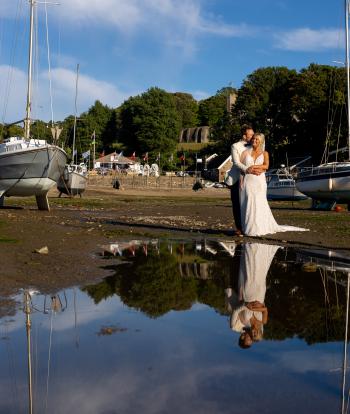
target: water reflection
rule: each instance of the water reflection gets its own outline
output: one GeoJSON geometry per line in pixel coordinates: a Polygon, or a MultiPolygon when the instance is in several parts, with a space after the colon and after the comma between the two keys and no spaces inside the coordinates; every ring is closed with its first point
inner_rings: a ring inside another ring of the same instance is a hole
{"type": "Polygon", "coordinates": [[[32,292],[21,304],[16,315],[0,318],[0,411],[9,414],[29,411],[28,398],[29,380],[32,391],[33,412],[132,413],[142,411],[146,413],[222,413],[259,411],[273,413],[347,412],[347,350],[343,350],[346,321],[348,277],[346,266],[347,256],[330,261],[313,252],[263,244],[236,244],[230,241],[196,240],[189,242],[163,240],[136,240],[132,241],[115,241],[113,251],[106,245],[102,250],[111,276],[96,284],[47,295],[32,292]],[[31,350],[31,376],[27,369],[26,318],[30,318],[31,350]],[[254,341],[248,352],[237,345],[242,330],[254,341]],[[26,302],[30,310],[24,313],[26,302]]]}
{"type": "MultiPolygon", "coordinates": [[[[227,241],[204,240],[189,242],[146,240],[138,241],[132,240],[127,242],[117,243],[120,259],[116,265],[107,266],[114,274],[98,284],[84,288],[97,304],[107,298],[117,294],[124,304],[143,312],[154,319],[174,310],[187,310],[197,303],[208,305],[220,314],[230,316],[230,327],[237,332],[245,331],[259,339],[279,340],[296,337],[302,338],[309,344],[338,340],[342,340],[343,326],[345,310],[345,291],[341,286],[346,286],[346,275],[343,268],[335,269],[333,264],[334,271],[328,273],[321,267],[310,266],[310,255],[303,254],[303,250],[289,249],[274,245],[252,243],[243,244],[227,241]],[[251,333],[252,321],[254,326],[251,333]]],[[[103,246],[103,252],[108,251],[108,246],[103,246]]]]}
{"type": "Polygon", "coordinates": [[[263,336],[263,326],[267,323],[268,317],[268,310],[265,305],[266,283],[266,278],[271,264],[276,252],[279,248],[278,246],[255,243],[257,244],[243,244],[238,276],[238,285],[236,293],[233,288],[227,288],[226,293],[228,305],[228,309],[231,313],[230,322],[231,329],[240,333],[239,344],[242,348],[250,348],[254,342],[260,341],[263,336]]]}

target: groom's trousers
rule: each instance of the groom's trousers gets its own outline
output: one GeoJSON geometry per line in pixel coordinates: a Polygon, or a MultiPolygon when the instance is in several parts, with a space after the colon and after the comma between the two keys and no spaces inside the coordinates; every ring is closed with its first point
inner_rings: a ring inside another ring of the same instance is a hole
{"type": "Polygon", "coordinates": [[[233,216],[237,230],[243,231],[242,230],[241,215],[240,202],[239,198],[240,184],[240,180],[237,180],[237,182],[233,184],[230,188],[230,193],[231,197],[232,207],[233,216]]]}

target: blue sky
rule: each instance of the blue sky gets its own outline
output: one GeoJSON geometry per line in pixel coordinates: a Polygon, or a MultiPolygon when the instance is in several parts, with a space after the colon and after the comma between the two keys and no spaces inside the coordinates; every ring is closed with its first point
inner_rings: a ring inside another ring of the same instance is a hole
{"type": "MultiPolygon", "coordinates": [[[[49,29],[54,119],[59,120],[74,112],[75,77],[76,65],[80,64],[78,103],[78,112],[86,111],[97,99],[112,107],[117,107],[130,96],[142,93],[152,86],[157,86],[169,91],[181,91],[191,93],[198,100],[215,94],[217,90],[230,84],[238,89],[247,75],[259,67],[272,66],[285,66],[296,69],[306,67],[311,63],[330,64],[334,61],[344,61],[344,0],[125,0],[59,0],[60,4],[47,6],[49,29]]],[[[23,118],[26,92],[26,32],[28,24],[28,0],[0,0],[0,122],[9,122],[23,118]],[[17,42],[13,41],[17,32],[17,42]]],[[[39,21],[39,64],[35,79],[33,116],[47,121],[51,118],[45,38],[45,6],[41,3],[38,7],[39,21]]]]}

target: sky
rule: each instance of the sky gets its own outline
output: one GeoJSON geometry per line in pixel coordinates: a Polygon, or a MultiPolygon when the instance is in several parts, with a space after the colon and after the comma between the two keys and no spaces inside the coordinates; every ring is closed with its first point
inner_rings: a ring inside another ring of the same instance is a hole
{"type": "MultiPolygon", "coordinates": [[[[240,87],[247,76],[259,67],[282,66],[298,70],[306,67],[311,63],[338,65],[344,62],[344,0],[115,0],[58,0],[59,4],[54,4],[38,3],[36,7],[38,17],[32,114],[34,118],[48,121],[52,118],[58,121],[75,112],[76,67],[79,63],[77,114],[88,110],[98,100],[114,109],[131,96],[141,94],[151,87],[156,86],[171,92],[180,91],[190,93],[198,100],[214,95],[221,88],[227,86],[240,87]],[[49,37],[49,52],[45,43],[49,37]]],[[[0,122],[13,122],[23,118],[25,110],[29,11],[28,0],[0,0],[0,122]]]]}

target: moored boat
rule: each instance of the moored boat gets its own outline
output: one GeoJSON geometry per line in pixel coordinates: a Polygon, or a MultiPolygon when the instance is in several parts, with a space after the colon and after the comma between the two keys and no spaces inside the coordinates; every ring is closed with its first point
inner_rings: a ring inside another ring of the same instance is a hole
{"type": "MultiPolygon", "coordinates": [[[[57,145],[49,144],[44,140],[30,138],[31,112],[32,102],[31,98],[33,66],[32,62],[33,58],[34,9],[36,2],[33,0],[29,0],[30,10],[29,50],[28,71],[27,97],[26,108],[26,116],[24,120],[24,137],[11,137],[6,139],[0,145],[0,204],[2,205],[4,201],[4,197],[15,196],[19,196],[23,197],[32,196],[36,197],[37,205],[40,210],[49,210],[49,205],[47,195],[48,191],[56,184],[64,170],[64,166],[67,160],[67,156],[64,150],[57,145]]],[[[53,126],[53,134],[58,138],[58,129],[53,126]]]]}
{"type": "Polygon", "coordinates": [[[294,177],[291,173],[287,168],[281,168],[275,172],[266,174],[267,186],[267,196],[268,200],[293,201],[305,200],[309,197],[304,194],[297,189],[294,177]]]}
{"type": "Polygon", "coordinates": [[[348,152],[348,160],[332,162],[326,162],[316,167],[302,168],[299,172],[296,181],[296,185],[298,190],[312,198],[315,205],[318,200],[325,200],[331,202],[336,202],[347,203],[350,211],[350,112],[350,79],[349,56],[349,10],[350,0],[344,0],[345,10],[345,57],[346,67],[347,89],[347,147],[343,148],[348,152]]]}
{"type": "Polygon", "coordinates": [[[87,168],[84,163],[79,165],[73,164],[69,164],[65,166],[63,176],[62,174],[57,184],[57,187],[61,195],[63,193],[72,196],[76,195],[80,195],[85,191],[87,183],[87,168]]]}
{"type": "Polygon", "coordinates": [[[303,168],[299,171],[296,183],[298,190],[306,194],[316,200],[333,200],[337,202],[341,202],[350,204],[350,162],[334,162],[324,164],[314,167],[303,168]]]}
{"type": "Polygon", "coordinates": [[[75,112],[73,134],[73,158],[72,163],[65,166],[64,172],[61,176],[59,182],[57,183],[57,187],[60,193],[59,196],[63,193],[69,195],[69,196],[80,195],[84,192],[87,184],[87,168],[85,164],[80,164],[74,163],[74,158],[77,162],[77,152],[75,147],[76,137],[77,115],[77,103],[78,89],[79,67],[79,63],[77,66],[76,82],[75,103],[75,112]]]}

